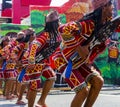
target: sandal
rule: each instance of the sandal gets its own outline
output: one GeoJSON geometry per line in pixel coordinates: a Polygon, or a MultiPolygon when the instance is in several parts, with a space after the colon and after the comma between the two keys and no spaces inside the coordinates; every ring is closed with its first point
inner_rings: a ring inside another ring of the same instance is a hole
{"type": "Polygon", "coordinates": [[[17,101],[16,104],[19,105],[26,105],[26,103],[20,100],[21,101],[17,101]]]}
{"type": "Polygon", "coordinates": [[[35,107],[47,107],[46,103],[45,105],[42,105],[36,104],[35,107]]]}

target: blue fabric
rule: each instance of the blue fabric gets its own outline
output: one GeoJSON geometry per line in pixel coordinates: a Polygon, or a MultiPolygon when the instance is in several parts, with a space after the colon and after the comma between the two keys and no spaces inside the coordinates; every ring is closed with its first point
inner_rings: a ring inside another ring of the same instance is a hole
{"type": "Polygon", "coordinates": [[[79,55],[78,52],[75,52],[70,58],[71,61],[75,60],[79,55]]]}
{"type": "Polygon", "coordinates": [[[3,63],[2,70],[3,72],[5,69],[7,64],[5,60],[3,63]]]}
{"type": "Polygon", "coordinates": [[[26,72],[26,71],[25,67],[24,70],[23,68],[19,75],[18,80],[20,82],[22,82],[22,80],[26,72]]]}
{"type": "Polygon", "coordinates": [[[70,77],[72,70],[72,61],[70,60],[69,59],[68,64],[65,70],[65,78],[70,78],[70,77]]]}
{"type": "Polygon", "coordinates": [[[72,62],[74,62],[79,56],[78,52],[75,52],[70,58],[68,62],[68,64],[62,75],[64,78],[70,78],[70,76],[72,72],[72,62]]]}

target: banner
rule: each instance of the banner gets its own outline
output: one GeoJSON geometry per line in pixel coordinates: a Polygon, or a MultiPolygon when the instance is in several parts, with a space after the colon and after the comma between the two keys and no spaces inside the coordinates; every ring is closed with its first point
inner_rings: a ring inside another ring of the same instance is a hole
{"type": "Polygon", "coordinates": [[[1,0],[1,17],[10,17],[8,18],[12,17],[12,0],[1,0]]]}

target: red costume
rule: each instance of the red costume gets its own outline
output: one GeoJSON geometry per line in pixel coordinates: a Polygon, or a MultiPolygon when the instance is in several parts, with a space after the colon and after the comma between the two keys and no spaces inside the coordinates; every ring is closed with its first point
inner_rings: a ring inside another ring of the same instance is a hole
{"type": "Polygon", "coordinates": [[[46,48],[49,44],[49,34],[46,32],[44,32],[40,34],[38,38],[37,36],[36,38],[32,43],[30,46],[29,50],[27,51],[29,51],[28,58],[28,66],[32,66],[31,65],[31,64],[29,65],[29,61],[34,63],[32,64],[34,67],[35,68],[27,69],[26,68],[26,72],[30,79],[30,88],[34,90],[36,90],[40,88],[41,88],[40,83],[41,85],[40,76],[43,76],[47,79],[55,79],[55,74],[51,67],[45,62],[43,61],[39,62],[41,63],[35,64],[35,59],[37,52],[39,52],[44,48],[46,48]]]}
{"type": "Polygon", "coordinates": [[[15,79],[17,75],[15,67],[16,64],[15,61],[12,60],[13,56],[14,57],[11,52],[12,52],[12,51],[14,48],[18,43],[19,42],[13,41],[11,42],[1,50],[1,54],[6,60],[6,66],[4,72],[4,78],[7,79],[15,79]]]}
{"type": "MultiPolygon", "coordinates": [[[[94,65],[91,65],[96,57],[102,52],[103,52],[106,47],[106,44],[102,42],[100,45],[99,45],[95,47],[98,47],[93,50],[91,55],[88,54],[88,58],[87,56],[85,61],[85,59],[81,59],[83,58],[77,54],[76,56],[75,52],[76,54],[76,47],[79,47],[83,42],[87,40],[87,38],[91,35],[95,28],[95,22],[91,19],[92,20],[88,19],[89,20],[85,20],[78,22],[70,22],[66,24],[59,27],[59,31],[63,37],[63,44],[61,44],[61,47],[53,54],[52,58],[54,65],[56,68],[57,69],[64,74],[65,69],[70,60],[72,60],[72,70],[71,74],[69,78],[65,78],[65,79],[70,86],[76,90],[78,90],[82,88],[88,82],[91,77],[95,75],[99,75],[100,73],[100,72],[97,68],[97,70],[92,67],[94,65]]],[[[119,31],[118,29],[117,31],[119,31]]]]}
{"type": "MultiPolygon", "coordinates": [[[[57,68],[62,74],[70,58],[72,61],[76,56],[73,55],[76,53],[76,47],[79,47],[86,39],[86,34],[89,38],[90,33],[91,34],[94,29],[94,22],[91,20],[86,20],[88,21],[83,21],[79,23],[79,24],[75,22],[71,22],[61,26],[59,29],[59,31],[61,34],[62,35],[67,35],[68,38],[65,41],[63,37],[63,47],[61,43],[60,49],[59,47],[56,52],[51,56],[53,56],[52,59],[55,67],[57,68]],[[80,23],[81,27],[79,25],[80,23]]],[[[77,60],[74,61],[76,62],[73,62],[72,72],[70,78],[65,78],[65,79],[70,86],[72,88],[76,90],[77,90],[77,87],[81,88],[86,85],[85,81],[93,75],[98,75],[98,73],[91,71],[91,68],[85,64],[85,60],[84,60],[79,56],[77,56],[77,60]]]]}

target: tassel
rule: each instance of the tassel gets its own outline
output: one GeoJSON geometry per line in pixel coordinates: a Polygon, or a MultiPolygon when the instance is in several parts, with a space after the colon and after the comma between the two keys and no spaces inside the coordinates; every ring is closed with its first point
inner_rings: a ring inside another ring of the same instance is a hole
{"type": "Polygon", "coordinates": [[[27,69],[23,68],[18,77],[18,81],[21,82],[22,82],[24,76],[26,72],[26,70],[27,69]]]}
{"type": "Polygon", "coordinates": [[[64,78],[70,78],[70,77],[72,70],[72,61],[70,60],[69,59],[68,64],[62,75],[64,78]]]}
{"type": "Polygon", "coordinates": [[[5,70],[7,63],[6,61],[3,62],[2,71],[4,71],[5,70]]]}

